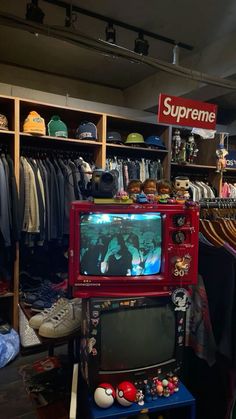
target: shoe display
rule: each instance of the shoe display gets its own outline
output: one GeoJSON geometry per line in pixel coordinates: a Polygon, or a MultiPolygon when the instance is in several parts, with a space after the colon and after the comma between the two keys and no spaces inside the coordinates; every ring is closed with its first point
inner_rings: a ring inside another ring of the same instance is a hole
{"type": "Polygon", "coordinates": [[[48,338],[58,338],[62,337],[67,336],[75,332],[80,330],[81,322],[81,310],[82,312],[81,299],[76,297],[75,299],[71,300],[63,307],[55,315],[50,317],[48,320],[43,322],[40,327],[38,332],[40,336],[48,338]]]}
{"type": "Polygon", "coordinates": [[[30,327],[31,327],[34,329],[39,329],[39,328],[43,322],[48,320],[50,317],[55,316],[57,312],[61,310],[67,303],[68,305],[69,300],[65,298],[59,298],[51,307],[51,308],[43,310],[42,312],[37,314],[30,318],[29,323],[30,327]]]}

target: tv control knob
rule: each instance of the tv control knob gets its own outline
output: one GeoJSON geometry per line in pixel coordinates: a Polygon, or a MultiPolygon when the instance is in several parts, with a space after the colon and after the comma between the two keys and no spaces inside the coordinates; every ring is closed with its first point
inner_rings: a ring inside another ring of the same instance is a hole
{"type": "Polygon", "coordinates": [[[186,221],[186,217],[183,215],[176,215],[175,217],[174,215],[173,221],[175,226],[180,227],[184,225],[186,221]]]}
{"type": "Polygon", "coordinates": [[[186,237],[185,233],[182,231],[175,231],[172,236],[173,242],[177,244],[181,244],[185,242],[186,237]]]}

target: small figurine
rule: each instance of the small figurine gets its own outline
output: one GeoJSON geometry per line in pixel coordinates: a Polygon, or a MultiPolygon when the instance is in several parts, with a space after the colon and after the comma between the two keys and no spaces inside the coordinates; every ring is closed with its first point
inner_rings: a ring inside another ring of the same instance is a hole
{"type": "Polygon", "coordinates": [[[175,195],[177,203],[183,203],[190,198],[190,195],[188,191],[189,189],[189,178],[184,176],[179,176],[175,178],[174,185],[175,195]]]}
{"type": "Polygon", "coordinates": [[[178,158],[180,149],[181,141],[180,131],[177,129],[176,129],[172,138],[172,162],[178,162],[178,158]]]}
{"type": "Polygon", "coordinates": [[[143,192],[147,195],[148,194],[156,194],[157,192],[157,181],[158,180],[149,178],[145,180],[142,185],[143,192]]]}
{"type": "Polygon", "coordinates": [[[225,149],[224,144],[225,137],[228,137],[228,134],[224,133],[220,133],[220,141],[217,151],[216,149],[217,161],[217,165],[216,163],[217,168],[216,172],[219,173],[226,171],[226,161],[225,157],[228,155],[228,151],[225,149]]]}
{"type": "Polygon", "coordinates": [[[141,406],[145,405],[144,404],[144,395],[142,390],[138,389],[136,395],[136,402],[141,406]]]}
{"type": "Polygon", "coordinates": [[[148,203],[148,201],[147,197],[145,193],[139,193],[141,194],[137,194],[136,197],[136,202],[139,203],[148,203]]]}
{"type": "Polygon", "coordinates": [[[141,180],[135,179],[132,180],[131,179],[127,187],[127,191],[130,197],[131,198],[136,199],[136,195],[142,192],[142,184],[141,180]]]}
{"type": "Polygon", "coordinates": [[[193,163],[195,157],[196,157],[199,150],[198,151],[197,147],[193,134],[190,134],[186,143],[186,161],[191,164],[193,163]]]}
{"type": "Polygon", "coordinates": [[[115,199],[119,201],[127,201],[129,198],[129,196],[127,192],[125,191],[120,191],[115,195],[115,199]]]}
{"type": "Polygon", "coordinates": [[[157,201],[161,203],[167,203],[172,191],[171,185],[167,180],[163,179],[157,182],[157,201]]]}
{"type": "Polygon", "coordinates": [[[181,139],[181,141],[178,155],[177,160],[178,163],[182,165],[186,164],[186,141],[183,139],[181,139]]]}

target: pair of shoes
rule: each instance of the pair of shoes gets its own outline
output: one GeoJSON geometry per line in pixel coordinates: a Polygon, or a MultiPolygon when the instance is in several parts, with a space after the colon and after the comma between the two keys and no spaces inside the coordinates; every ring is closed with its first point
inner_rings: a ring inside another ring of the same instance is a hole
{"type": "Polygon", "coordinates": [[[35,312],[41,311],[41,310],[50,308],[54,302],[58,300],[58,298],[63,297],[65,296],[65,292],[62,290],[58,289],[54,289],[49,286],[46,284],[41,287],[37,292],[31,293],[30,293],[25,296],[24,303],[26,306],[30,306],[32,311],[37,311],[35,312]]]}
{"type": "Polygon", "coordinates": [[[34,328],[39,328],[38,332],[40,336],[48,338],[58,338],[62,337],[67,336],[75,332],[80,330],[81,324],[81,298],[76,298],[72,300],[68,300],[61,297],[49,310],[44,310],[43,312],[32,317],[29,322],[29,325],[34,328]]]}

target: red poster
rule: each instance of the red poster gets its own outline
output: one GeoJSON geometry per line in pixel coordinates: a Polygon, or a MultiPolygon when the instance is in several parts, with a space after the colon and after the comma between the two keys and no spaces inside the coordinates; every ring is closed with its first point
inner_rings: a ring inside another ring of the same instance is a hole
{"type": "Polygon", "coordinates": [[[175,125],[192,127],[215,130],[216,128],[217,105],[199,101],[196,101],[179,97],[163,94],[159,94],[159,100],[158,113],[157,118],[159,123],[163,123],[171,125],[175,125]]]}

